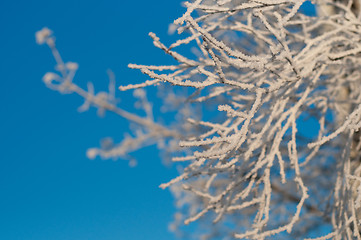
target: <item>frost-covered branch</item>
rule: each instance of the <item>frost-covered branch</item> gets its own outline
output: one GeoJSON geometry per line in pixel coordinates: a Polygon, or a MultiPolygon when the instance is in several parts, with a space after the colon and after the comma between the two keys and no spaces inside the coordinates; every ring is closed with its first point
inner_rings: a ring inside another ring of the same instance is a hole
{"type": "MultiPolygon", "coordinates": [[[[149,33],[154,45],[176,60],[178,64],[159,66],[130,63],[129,68],[138,69],[152,79],[147,81],[121,86],[119,90],[145,89],[150,86],[158,87],[164,101],[161,109],[175,111],[175,117],[161,125],[154,120],[150,105],[145,100],[143,104],[147,117],[141,117],[115,106],[113,94],[95,94],[91,84],[85,91],[72,82],[76,68],[73,63],[63,63],[48,29],[37,34],[39,43],[46,42],[52,50],[61,74],[49,73],[45,75],[44,80],[50,88],[63,92],[74,92],[83,97],[88,105],[111,111],[139,125],[142,130],[110,151],[92,150],[94,154],[99,154],[106,157],[117,157],[156,141],[167,141],[166,145],[158,144],[161,150],[168,153],[167,158],[184,166],[179,176],[160,186],[170,188],[174,194],[179,210],[172,228],[180,227],[182,223],[191,224],[197,222],[200,230],[204,225],[207,233],[196,238],[211,239],[221,235],[223,239],[297,239],[301,238],[318,239],[360,239],[361,201],[361,163],[361,144],[359,130],[361,126],[361,26],[359,1],[316,1],[312,4],[302,0],[259,0],[255,1],[235,0],[198,0],[185,3],[187,11],[171,25],[178,28],[181,38],[168,47],[153,33],[149,33]],[[308,14],[308,8],[318,8],[318,15],[308,14]],[[188,45],[194,56],[184,50],[188,45]]],[[[138,93],[138,97],[146,96],[138,93]]]]}

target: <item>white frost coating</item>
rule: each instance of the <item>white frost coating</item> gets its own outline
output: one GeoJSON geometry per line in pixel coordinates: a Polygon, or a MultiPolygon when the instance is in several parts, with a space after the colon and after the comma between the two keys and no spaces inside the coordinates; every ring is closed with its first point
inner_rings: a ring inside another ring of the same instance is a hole
{"type": "Polygon", "coordinates": [[[128,112],[118,105],[114,95],[114,85],[106,92],[96,93],[91,83],[85,91],[72,81],[78,66],[73,63],[63,63],[49,29],[42,30],[36,34],[38,44],[45,43],[50,47],[57,62],[57,73],[46,73],[43,81],[51,88],[64,93],[77,93],[86,100],[80,110],[86,110],[91,106],[97,107],[100,112],[111,111],[137,125],[120,143],[103,144],[98,148],[90,148],[86,154],[92,159],[98,156],[104,159],[126,158],[133,164],[130,153],[150,144],[156,144],[163,154],[165,161],[182,162],[180,175],[159,186],[163,188],[170,187],[176,199],[178,211],[172,230],[182,229],[182,225],[198,221],[205,228],[194,231],[194,239],[246,239],[360,239],[361,201],[361,136],[359,132],[361,125],[361,22],[359,14],[359,1],[315,1],[323,12],[323,16],[310,16],[304,13],[303,0],[259,0],[255,1],[235,0],[198,0],[186,4],[187,10],[170,28],[184,34],[167,48],[153,32],[149,34],[155,45],[175,60],[176,64],[160,66],[129,64],[130,68],[140,70],[151,79],[141,83],[135,82],[118,88],[123,91],[135,89],[136,104],[144,113],[139,115],[128,112]],[[160,110],[174,115],[158,122],[159,116],[153,116],[153,104],[148,100],[149,94],[145,91],[147,86],[155,86],[162,101],[160,110]]]}
{"type": "Polygon", "coordinates": [[[78,68],[78,64],[74,62],[67,62],[65,65],[66,68],[71,71],[76,71],[78,68]]]}
{"type": "Polygon", "coordinates": [[[86,155],[89,159],[95,159],[98,154],[99,154],[98,149],[92,148],[91,148],[87,150],[86,155]]]}
{"type": "Polygon", "coordinates": [[[51,36],[52,32],[51,30],[46,27],[45,27],[39,31],[37,31],[35,35],[37,44],[41,44],[40,45],[45,43],[47,39],[51,36]]]}
{"type": "Polygon", "coordinates": [[[48,85],[52,83],[52,81],[59,79],[60,79],[60,76],[54,73],[50,72],[46,73],[43,77],[43,79],[44,83],[48,85]]]}

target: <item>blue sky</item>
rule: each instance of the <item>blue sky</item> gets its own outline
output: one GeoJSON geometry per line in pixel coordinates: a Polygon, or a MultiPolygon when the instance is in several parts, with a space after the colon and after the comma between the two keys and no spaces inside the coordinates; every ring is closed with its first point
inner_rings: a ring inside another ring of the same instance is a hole
{"type": "MultiPolygon", "coordinates": [[[[55,63],[48,48],[35,43],[34,33],[46,25],[55,32],[58,47],[65,61],[77,62],[80,68],[75,78],[75,82],[84,87],[89,80],[93,82],[96,90],[105,90],[108,84],[106,70],[111,68],[117,78],[117,85],[142,81],[146,79],[141,73],[126,68],[128,63],[151,64],[164,64],[171,59],[154,46],[147,33],[153,31],[167,43],[175,38],[167,34],[168,24],[184,12],[179,0],[127,1],[77,1],[73,0],[51,1],[47,0],[17,1],[0,1],[0,71],[1,75],[0,86],[1,91],[0,148],[0,240],[113,240],[171,239],[175,237],[166,229],[174,214],[173,200],[169,192],[159,189],[158,185],[177,175],[175,170],[162,165],[157,151],[150,147],[135,154],[139,159],[137,168],[129,168],[127,161],[116,161],[88,160],[85,155],[86,148],[98,146],[100,138],[112,136],[119,141],[127,128],[127,122],[114,115],[107,113],[105,118],[98,118],[94,109],[84,113],[78,113],[77,109],[84,100],[74,95],[62,95],[46,88],[41,79],[44,74],[54,68],[55,63]]],[[[122,102],[123,106],[130,106],[126,97],[122,102]]]]}

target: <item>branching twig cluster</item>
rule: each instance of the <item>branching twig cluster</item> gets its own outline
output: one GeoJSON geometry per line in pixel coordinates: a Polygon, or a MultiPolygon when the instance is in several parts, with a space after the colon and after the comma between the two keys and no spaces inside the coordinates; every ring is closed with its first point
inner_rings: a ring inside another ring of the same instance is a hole
{"type": "Polygon", "coordinates": [[[197,0],[192,3],[186,2],[187,11],[181,17],[174,21],[179,33],[186,36],[166,47],[154,33],[149,34],[155,45],[177,61],[178,65],[154,66],[130,64],[129,68],[138,69],[152,79],[145,82],[119,87],[122,91],[156,86],[165,89],[164,98],[166,104],[177,104],[179,116],[168,125],[162,125],[153,120],[151,107],[141,91],[136,95],[143,98],[147,117],[143,118],[117,107],[114,101],[113,91],[95,94],[91,84],[86,91],[72,82],[76,69],[75,63],[63,63],[56,49],[50,30],[44,29],[38,33],[38,43],[46,42],[52,50],[60,74],[48,73],[43,77],[49,87],[62,92],[75,92],[86,99],[85,106],[94,105],[101,109],[112,111],[141,127],[137,134],[108,149],[93,149],[89,151],[89,156],[119,157],[150,143],[164,140],[163,150],[171,153],[173,162],[183,162],[184,170],[178,177],[160,186],[164,188],[171,187],[180,210],[175,225],[180,221],[186,224],[197,221],[213,228],[203,238],[215,238],[221,234],[222,238],[257,239],[275,238],[342,239],[360,239],[361,201],[361,177],[359,129],[361,125],[361,26],[360,15],[353,1],[342,3],[325,0],[313,3],[324,13],[314,17],[305,10],[305,0],[197,0]],[[182,87],[189,89],[182,95],[174,96],[171,87],[175,89],[182,87]],[[195,55],[180,51],[185,45],[190,47],[195,55]],[[184,100],[181,105],[176,99],[184,100]]]}

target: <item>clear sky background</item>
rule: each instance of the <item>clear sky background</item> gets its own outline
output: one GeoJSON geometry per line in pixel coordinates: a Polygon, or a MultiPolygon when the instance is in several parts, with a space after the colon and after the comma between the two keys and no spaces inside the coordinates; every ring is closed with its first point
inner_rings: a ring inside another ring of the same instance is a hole
{"type": "MultiPolygon", "coordinates": [[[[131,169],[126,161],[103,161],[99,159],[91,161],[85,157],[86,148],[98,146],[101,138],[111,136],[119,141],[127,128],[127,122],[110,113],[104,118],[97,118],[95,109],[79,114],[76,109],[84,102],[80,97],[73,95],[62,95],[45,87],[41,79],[46,72],[53,70],[55,63],[48,48],[35,43],[35,32],[46,26],[54,31],[58,47],[65,61],[77,62],[80,67],[74,81],[85,87],[88,81],[94,82],[95,90],[105,90],[108,83],[106,69],[112,69],[117,79],[117,84],[137,83],[146,79],[140,72],[127,69],[127,63],[152,64],[164,64],[171,59],[154,46],[147,32],[155,32],[166,44],[176,37],[167,35],[168,25],[185,11],[179,0],[97,1],[64,0],[60,1],[40,0],[28,0],[0,1],[0,102],[0,239],[7,240],[159,240],[175,238],[167,229],[174,212],[172,195],[166,190],[160,190],[158,186],[176,176],[176,170],[162,165],[158,152],[150,147],[135,154],[139,159],[137,167],[131,169]]],[[[122,98],[121,106],[131,106],[130,99],[122,98]]]]}

